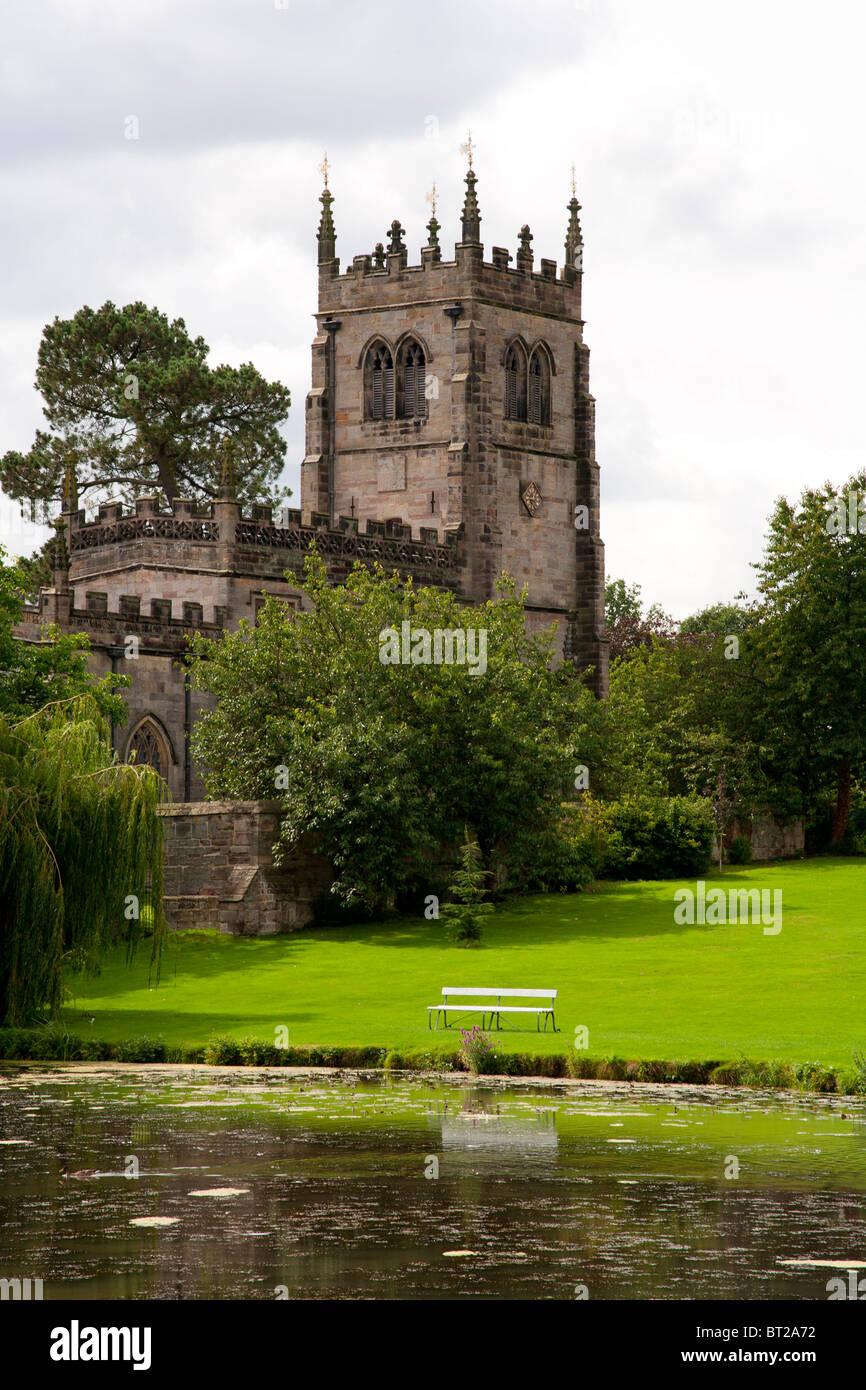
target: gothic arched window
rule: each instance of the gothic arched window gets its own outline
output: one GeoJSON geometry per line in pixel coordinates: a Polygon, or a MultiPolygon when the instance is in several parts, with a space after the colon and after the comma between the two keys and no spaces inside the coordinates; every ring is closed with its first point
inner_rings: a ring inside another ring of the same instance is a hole
{"type": "Polygon", "coordinates": [[[505,418],[513,420],[526,419],[525,355],[518,344],[513,344],[508,350],[505,361],[505,418]]]}
{"type": "Polygon", "coordinates": [[[550,362],[546,351],[540,346],[535,348],[530,358],[528,372],[528,395],[527,418],[529,422],[542,425],[550,425],[550,362]]]}
{"type": "Polygon", "coordinates": [[[169,741],[157,721],[148,715],[137,726],[130,737],[127,749],[126,760],[140,765],[147,764],[165,779],[168,774],[168,768],[173,761],[169,741]]]}
{"type": "Polygon", "coordinates": [[[386,345],[380,342],[372,345],[368,350],[365,361],[365,418],[376,420],[389,419],[394,418],[395,391],[393,359],[390,351],[386,345]]]}
{"type": "Polygon", "coordinates": [[[400,349],[398,359],[397,418],[423,418],[426,414],[426,396],[425,392],[426,362],[424,351],[417,341],[409,340],[400,349]]]}

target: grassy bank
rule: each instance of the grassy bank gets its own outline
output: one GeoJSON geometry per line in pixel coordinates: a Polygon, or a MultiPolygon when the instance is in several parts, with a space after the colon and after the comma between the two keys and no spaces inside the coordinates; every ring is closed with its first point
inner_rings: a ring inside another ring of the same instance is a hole
{"type": "Polygon", "coordinates": [[[502,905],[486,923],[484,943],[473,951],[446,944],[440,923],[408,920],[360,927],[318,928],[280,938],[234,938],[211,933],[185,934],[169,939],[159,984],[150,980],[145,950],[130,966],[120,952],[108,959],[101,976],[76,980],[76,996],[64,1011],[63,1024],[70,1033],[118,1042],[145,1034],[173,1048],[201,1048],[216,1034],[273,1044],[282,1027],[292,1048],[369,1048],[403,1054],[453,1055],[458,1040],[454,1030],[428,1032],[426,1010],[445,984],[557,987],[557,1033],[537,1033],[533,1024],[511,1025],[496,1035],[502,1054],[571,1055],[576,1027],[589,1030],[585,1057],[660,1060],[744,1058],[851,1069],[852,1053],[866,1045],[866,862],[829,859],[747,868],[706,877],[708,882],[729,887],[781,889],[784,921],[779,935],[765,935],[760,925],[675,925],[674,891],[695,883],[600,884],[591,894],[536,896],[502,905]]]}

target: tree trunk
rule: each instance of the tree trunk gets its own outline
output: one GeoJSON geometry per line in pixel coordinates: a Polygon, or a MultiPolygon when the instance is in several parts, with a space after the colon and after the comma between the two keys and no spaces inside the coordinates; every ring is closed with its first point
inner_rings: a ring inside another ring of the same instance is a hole
{"type": "Polygon", "coordinates": [[[835,846],[841,843],[845,836],[849,817],[851,797],[851,764],[840,761],[838,768],[837,781],[837,797],[832,826],[831,839],[831,844],[835,846]]]}
{"type": "Polygon", "coordinates": [[[154,452],[153,460],[158,472],[160,485],[171,507],[178,491],[176,472],[172,463],[163,447],[159,447],[154,452]]]}

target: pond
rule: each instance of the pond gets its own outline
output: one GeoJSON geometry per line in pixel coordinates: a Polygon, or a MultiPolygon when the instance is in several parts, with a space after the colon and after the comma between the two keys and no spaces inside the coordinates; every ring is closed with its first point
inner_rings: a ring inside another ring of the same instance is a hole
{"type": "Polygon", "coordinates": [[[82,1067],[0,1067],[0,1277],[43,1279],[44,1299],[669,1299],[826,1300],[827,1282],[866,1260],[866,1110],[854,1099],[683,1087],[445,1080],[431,1077],[106,1066],[82,1067]]]}

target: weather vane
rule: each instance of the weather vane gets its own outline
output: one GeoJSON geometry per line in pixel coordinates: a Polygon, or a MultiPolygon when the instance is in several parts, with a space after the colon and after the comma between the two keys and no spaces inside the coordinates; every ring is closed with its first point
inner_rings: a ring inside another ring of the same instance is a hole
{"type": "Polygon", "coordinates": [[[431,204],[432,214],[435,218],[437,205],[437,189],[435,181],[431,190],[426,196],[426,201],[431,204]]]}
{"type": "Polygon", "coordinates": [[[322,176],[324,181],[324,187],[328,189],[328,179],[329,163],[327,155],[326,151],[322,162],[318,167],[319,172],[322,176]]]}
{"type": "Polygon", "coordinates": [[[460,146],[461,153],[466,154],[468,158],[468,166],[471,171],[473,167],[473,148],[470,129],[468,132],[467,141],[460,146]]]}
{"type": "Polygon", "coordinates": [[[572,196],[576,197],[575,165],[572,162],[571,169],[571,182],[572,196]]]}

